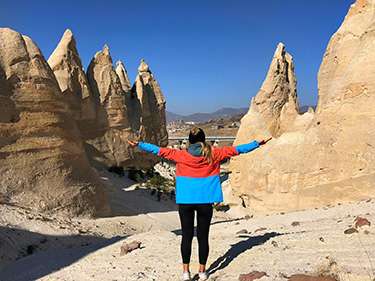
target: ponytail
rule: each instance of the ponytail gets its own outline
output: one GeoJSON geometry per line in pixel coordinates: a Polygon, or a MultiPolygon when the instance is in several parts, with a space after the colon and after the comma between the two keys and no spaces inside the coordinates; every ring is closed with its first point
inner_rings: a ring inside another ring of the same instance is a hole
{"type": "Polygon", "coordinates": [[[208,163],[212,164],[213,160],[211,144],[210,146],[205,140],[205,135],[204,131],[200,128],[196,127],[194,127],[190,130],[189,137],[189,143],[191,144],[200,143],[202,152],[202,156],[208,161],[208,163]]]}
{"type": "Polygon", "coordinates": [[[201,142],[202,148],[202,154],[207,161],[211,164],[212,164],[213,160],[212,153],[212,149],[211,145],[210,145],[205,142],[201,142]]]}

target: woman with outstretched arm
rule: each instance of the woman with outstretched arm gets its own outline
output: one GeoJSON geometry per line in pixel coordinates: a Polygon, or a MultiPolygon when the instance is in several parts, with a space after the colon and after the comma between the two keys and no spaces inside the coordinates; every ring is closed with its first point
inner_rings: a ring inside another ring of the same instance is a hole
{"type": "Polygon", "coordinates": [[[209,234],[210,224],[213,212],[213,204],[223,202],[223,196],[220,179],[220,162],[234,156],[252,151],[260,146],[265,144],[271,139],[259,141],[253,141],[249,143],[236,146],[216,147],[212,147],[206,143],[204,131],[201,128],[193,127],[189,134],[189,147],[185,150],[166,148],[159,147],[155,145],[143,142],[128,141],[132,147],[137,147],[144,151],[152,153],[166,159],[176,162],[176,201],[178,208],[182,231],[181,251],[183,266],[183,281],[191,280],[189,265],[190,263],[192,241],[194,233],[194,223],[195,211],[197,214],[197,235],[199,250],[199,280],[207,280],[206,264],[209,251],[209,234]]]}

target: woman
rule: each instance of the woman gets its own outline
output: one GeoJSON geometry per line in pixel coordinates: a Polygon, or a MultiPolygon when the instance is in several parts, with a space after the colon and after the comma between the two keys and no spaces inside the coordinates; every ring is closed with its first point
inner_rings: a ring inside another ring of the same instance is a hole
{"type": "Polygon", "coordinates": [[[199,250],[199,280],[207,280],[206,266],[209,250],[209,243],[208,241],[210,224],[213,212],[213,203],[218,203],[223,201],[223,196],[220,179],[220,162],[233,156],[249,152],[270,141],[254,141],[247,144],[217,148],[212,147],[205,142],[205,133],[201,128],[193,127],[189,134],[189,146],[187,150],[182,150],[166,148],[162,148],[150,143],[129,141],[129,144],[134,147],[137,146],[142,150],[176,162],[176,201],[178,208],[182,231],[181,252],[183,264],[183,281],[191,280],[189,266],[191,254],[191,247],[194,234],[194,222],[195,210],[197,213],[197,235],[199,250]]]}

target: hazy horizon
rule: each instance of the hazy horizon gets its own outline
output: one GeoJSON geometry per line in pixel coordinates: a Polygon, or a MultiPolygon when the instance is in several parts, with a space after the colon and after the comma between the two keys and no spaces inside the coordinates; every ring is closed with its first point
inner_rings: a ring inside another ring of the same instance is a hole
{"type": "Polygon", "coordinates": [[[185,115],[198,112],[212,112],[223,107],[243,108],[249,106],[251,98],[257,93],[264,79],[278,42],[284,42],[287,50],[294,58],[298,87],[299,101],[301,105],[315,105],[317,101],[317,75],[323,55],[329,40],[341,23],[353,0],[319,0],[312,2],[293,0],[284,1],[272,0],[266,3],[245,1],[228,2],[223,0],[215,1],[191,1],[187,3],[165,0],[156,2],[147,0],[140,3],[131,1],[111,2],[104,3],[97,1],[84,2],[74,1],[57,2],[52,4],[46,0],[34,1],[5,1],[0,2],[0,26],[9,27],[29,36],[36,42],[47,59],[55,48],[66,28],[70,28],[74,33],[82,62],[86,69],[92,57],[105,43],[109,45],[114,64],[119,59],[124,61],[132,83],[135,79],[137,67],[141,58],[145,58],[160,84],[167,101],[167,111],[185,115]]]}

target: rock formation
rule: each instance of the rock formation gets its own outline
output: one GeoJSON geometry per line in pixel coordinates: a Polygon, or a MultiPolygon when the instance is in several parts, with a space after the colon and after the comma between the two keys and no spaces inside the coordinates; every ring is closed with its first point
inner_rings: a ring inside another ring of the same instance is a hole
{"type": "Polygon", "coordinates": [[[139,84],[139,91],[133,90],[123,63],[118,61],[114,70],[108,46],[104,46],[103,50],[96,53],[88,68],[86,76],[82,69],[82,65],[78,53],[75,40],[71,31],[67,29],[60,42],[48,61],[56,77],[65,99],[70,106],[78,123],[81,135],[85,142],[85,147],[91,161],[96,167],[120,166],[149,167],[155,163],[157,158],[141,155],[128,147],[127,139],[140,139],[162,145],[167,145],[167,138],[165,118],[165,100],[157,83],[148,69],[145,73],[146,84],[139,84]],[[137,97],[141,97],[142,101],[137,97]]]}
{"type": "Polygon", "coordinates": [[[146,62],[142,60],[138,68],[138,74],[134,85],[132,91],[135,92],[140,102],[141,108],[141,120],[140,137],[150,142],[163,146],[167,145],[168,141],[168,136],[166,128],[165,105],[165,99],[162,93],[159,85],[146,62]]]}
{"type": "MultiPolygon", "coordinates": [[[[342,25],[330,41],[320,69],[318,78],[319,88],[319,100],[316,113],[309,112],[302,116],[296,116],[295,121],[285,129],[281,130],[281,135],[267,145],[250,154],[241,156],[231,163],[232,174],[231,183],[237,195],[241,196],[247,206],[258,212],[270,212],[294,210],[347,201],[354,201],[374,196],[375,170],[375,131],[371,128],[375,127],[375,112],[372,105],[375,101],[375,59],[372,55],[375,51],[375,43],[373,29],[375,22],[375,0],[358,0],[351,8],[342,25]]],[[[250,112],[256,111],[255,118],[244,117],[235,143],[249,142],[249,137],[266,137],[276,126],[270,126],[261,110],[254,110],[252,105],[250,112]],[[270,132],[262,130],[265,126],[271,128],[270,132]]]]}
{"type": "Polygon", "coordinates": [[[132,160],[132,154],[126,140],[134,137],[128,117],[128,110],[125,96],[127,93],[123,90],[120,79],[113,67],[112,59],[110,55],[108,46],[104,46],[103,50],[96,53],[88,68],[87,75],[89,83],[91,87],[94,98],[98,101],[96,125],[96,133],[87,141],[91,146],[88,150],[93,159],[99,163],[103,163],[107,166],[126,166],[128,161],[132,160]]]}
{"type": "Polygon", "coordinates": [[[30,38],[7,28],[0,28],[0,35],[0,145],[0,192],[5,201],[22,206],[45,212],[59,212],[69,216],[82,215],[103,215],[109,212],[107,200],[103,185],[94,171],[89,165],[75,120],[71,117],[72,113],[62,98],[62,94],[54,75],[38,48],[30,38]]]}
{"type": "Polygon", "coordinates": [[[71,31],[68,28],[63,35],[58,45],[48,60],[48,62],[55,75],[65,99],[67,100],[75,118],[78,121],[86,121],[95,119],[94,103],[88,82],[76,47],[76,42],[71,31]]]}
{"type": "Polygon", "coordinates": [[[124,65],[121,61],[117,61],[116,65],[116,69],[115,70],[120,79],[121,84],[124,91],[127,92],[131,89],[131,85],[129,80],[127,72],[124,65]]]}
{"type": "Polygon", "coordinates": [[[276,137],[291,129],[298,116],[299,111],[297,98],[296,81],[292,56],[286,52],[285,47],[282,43],[279,43],[274,54],[268,73],[257,95],[252,99],[249,111],[241,121],[242,126],[239,129],[237,136],[237,142],[243,139],[252,139],[271,136],[276,137]]]}
{"type": "MultiPolygon", "coordinates": [[[[121,84],[123,89],[125,93],[125,102],[127,106],[128,111],[127,112],[128,119],[131,127],[133,131],[139,133],[142,111],[141,105],[136,93],[132,91],[132,87],[129,80],[127,72],[124,65],[121,61],[117,61],[116,66],[116,72],[120,79],[121,84]]],[[[162,124],[159,125],[163,126],[162,124]]]]}

